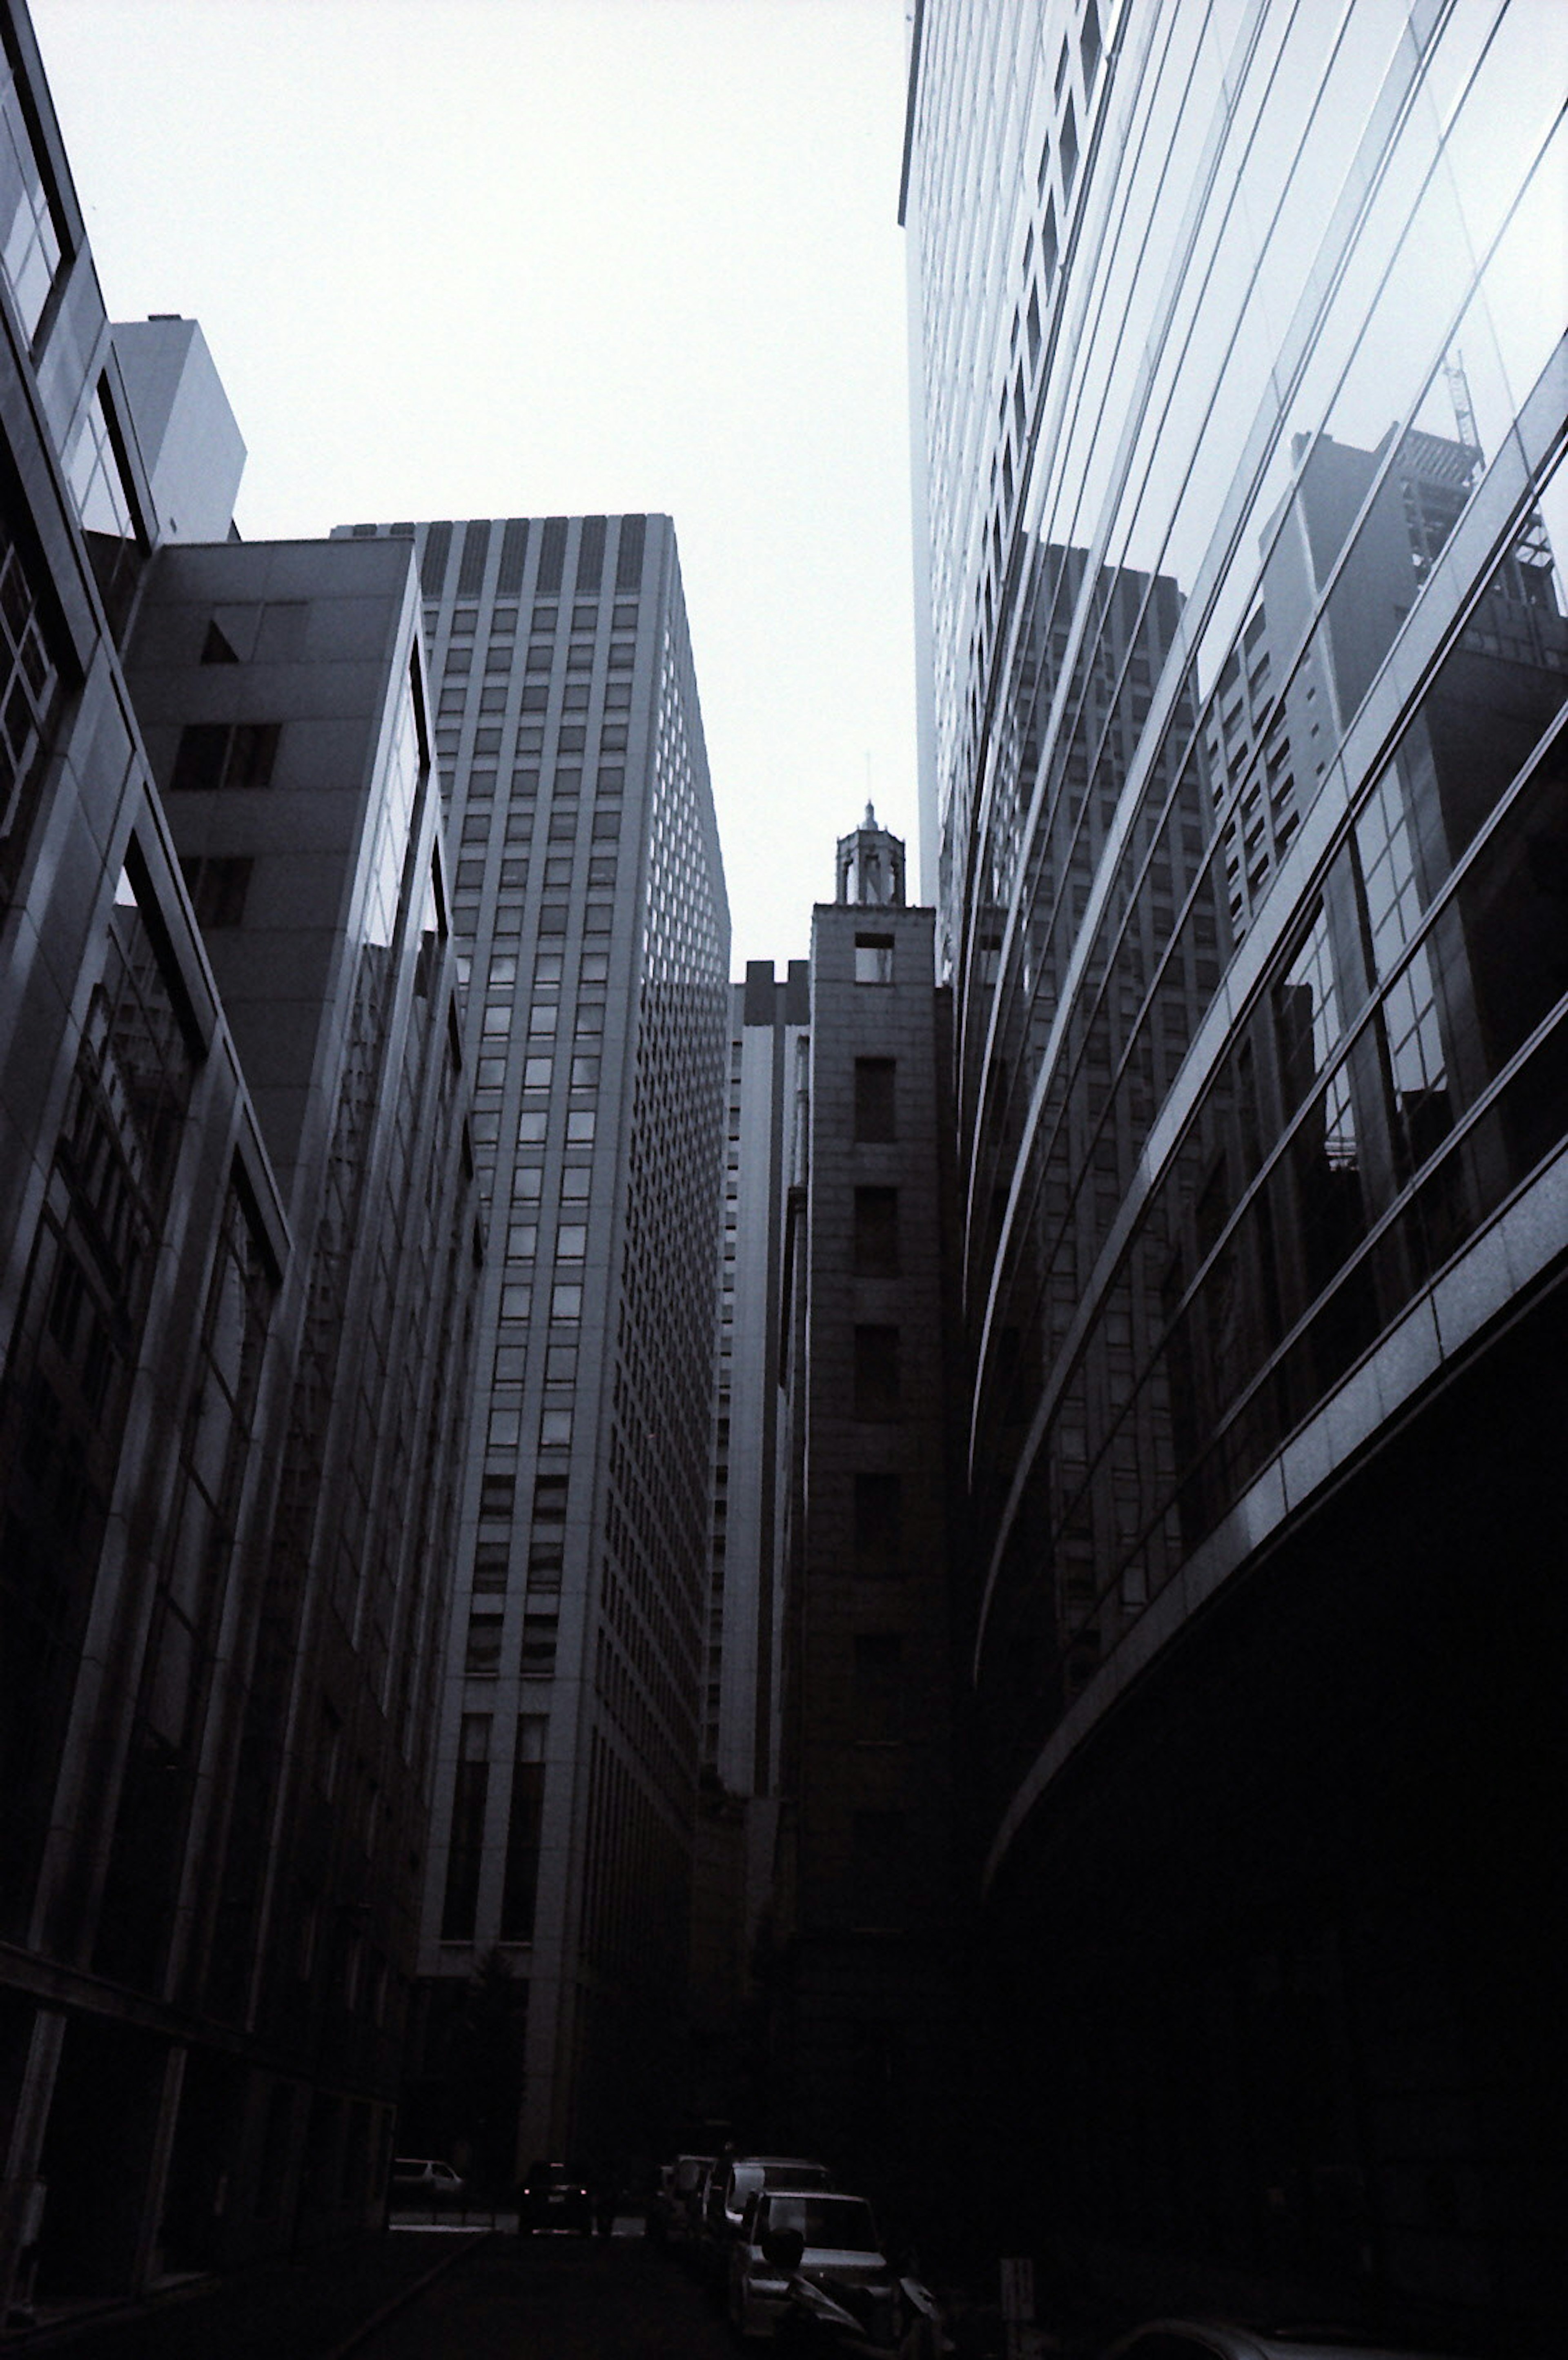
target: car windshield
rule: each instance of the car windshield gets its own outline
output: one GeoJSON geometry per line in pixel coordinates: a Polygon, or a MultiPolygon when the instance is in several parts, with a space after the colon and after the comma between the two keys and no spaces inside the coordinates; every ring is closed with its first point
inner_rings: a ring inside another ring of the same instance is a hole
{"type": "Polygon", "coordinates": [[[765,2223],[768,2231],[799,2230],[807,2247],[850,2252],[872,2253],[878,2250],[877,2235],[870,2206],[863,2200],[849,2197],[782,2194],[770,2198],[765,2223]]]}
{"type": "Polygon", "coordinates": [[[801,2189],[828,2188],[831,2176],[826,2167],[810,2164],[782,2162],[762,2167],[758,2184],[768,2189],[801,2189]]]}

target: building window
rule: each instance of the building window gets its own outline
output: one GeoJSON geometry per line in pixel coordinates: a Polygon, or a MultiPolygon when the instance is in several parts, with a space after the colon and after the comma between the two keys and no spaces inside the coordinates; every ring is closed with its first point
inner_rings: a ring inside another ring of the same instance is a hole
{"type": "Polygon", "coordinates": [[[254,865],[250,857],[181,858],[180,865],[198,925],[203,929],[236,927],[242,923],[254,865]]]}
{"type": "Polygon", "coordinates": [[[899,1273],[898,1191],[894,1187],[856,1187],[853,1200],[852,1269],[855,1276],[872,1278],[895,1277],[899,1273]]]}
{"type": "Polygon", "coordinates": [[[20,836],[25,792],[32,783],[52,715],[59,685],[59,672],[46,642],[43,612],[20,548],[6,530],[0,534],[0,839],[20,836]]]}
{"type": "Polygon", "coordinates": [[[504,1593],[507,1586],[510,1560],[510,1546],[505,1540],[484,1539],[477,1542],[471,1585],[474,1595],[493,1595],[504,1593]]]}
{"type": "Polygon", "coordinates": [[[516,1732],[499,1931],[502,1941],[529,1941],[532,1939],[541,1847],[545,1773],[544,1753],[548,1721],[543,1714],[519,1715],[516,1732]]]}
{"type": "Polygon", "coordinates": [[[467,1630],[465,1669],[466,1677],[492,1677],[499,1673],[503,1617],[495,1612],[477,1612],[471,1615],[467,1630]]]}
{"type": "Polygon", "coordinates": [[[170,792],[214,791],[268,787],[271,782],[280,736],[280,723],[252,723],[191,724],[182,730],[169,783],[170,792]]]}
{"type": "Polygon", "coordinates": [[[555,1667],[558,1624],[554,1615],[526,1614],[524,1618],[521,1661],[523,1677],[553,1677],[555,1667]]]}
{"type": "Polygon", "coordinates": [[[857,933],[855,939],[855,981],[863,984],[887,984],[894,982],[894,939],[891,934],[857,933]]]}
{"type": "Polygon", "coordinates": [[[855,1917],[861,1924],[885,1926],[900,1923],[904,1915],[907,1842],[906,1815],[896,1810],[855,1811],[851,1821],[855,1917]]]}
{"type": "Polygon", "coordinates": [[[897,1576],[901,1572],[902,1512],[901,1480],[897,1473],[862,1472],[854,1474],[854,1568],[859,1578],[880,1579],[897,1576]]]}
{"type": "Polygon", "coordinates": [[[860,1143],[882,1143],[895,1140],[894,1083],[896,1061],[886,1057],[863,1057],[855,1059],[854,1139],[860,1143]]]}
{"type": "Polygon", "coordinates": [[[62,249],[15,82],[6,66],[0,90],[0,222],[5,235],[0,261],[27,341],[34,337],[61,260],[62,249]]]}
{"type": "Polygon", "coordinates": [[[490,1715],[465,1715],[461,1723],[441,1931],[443,1940],[472,1940],[476,1926],[488,1776],[490,1715]]]}
{"type": "Polygon", "coordinates": [[[854,1415],[861,1420],[888,1419],[898,1415],[900,1398],[899,1366],[899,1330],[895,1326],[857,1325],[854,1331],[853,1385],[854,1415]]]}
{"type": "Polygon", "coordinates": [[[891,1743],[902,1737],[905,1683],[902,1634],[892,1633],[854,1633],[852,1693],[857,1737],[867,1743],[891,1743]]]}

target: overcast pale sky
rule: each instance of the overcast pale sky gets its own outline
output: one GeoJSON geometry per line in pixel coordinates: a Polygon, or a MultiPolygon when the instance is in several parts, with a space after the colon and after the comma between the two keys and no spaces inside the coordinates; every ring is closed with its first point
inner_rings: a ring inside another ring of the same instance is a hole
{"type": "Polygon", "coordinates": [[[675,519],[735,931],[731,963],[805,955],[812,901],[832,896],[834,839],[856,825],[867,797],[916,850],[916,814],[904,258],[895,216],[903,122],[905,0],[31,0],[33,16],[111,314],[177,311],[201,320],[250,453],[236,516],[246,539],[322,535],[336,523],[425,518],[664,509],[675,519]]]}

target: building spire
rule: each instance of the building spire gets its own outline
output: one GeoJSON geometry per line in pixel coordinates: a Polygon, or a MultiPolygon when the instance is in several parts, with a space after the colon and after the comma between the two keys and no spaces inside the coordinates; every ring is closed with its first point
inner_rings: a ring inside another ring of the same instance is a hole
{"type": "Polygon", "coordinates": [[[838,841],[836,900],[839,905],[905,906],[905,843],[877,823],[872,803],[868,798],[863,824],[855,831],[838,841]]]}

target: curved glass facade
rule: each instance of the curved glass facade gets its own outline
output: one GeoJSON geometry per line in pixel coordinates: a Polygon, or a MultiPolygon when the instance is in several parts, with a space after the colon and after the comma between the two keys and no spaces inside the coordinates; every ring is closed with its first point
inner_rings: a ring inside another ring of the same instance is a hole
{"type": "MultiPolygon", "coordinates": [[[[1060,1724],[1091,1720],[1120,1649],[1146,1657],[1187,1611],[1179,1578],[1238,1564],[1288,1504],[1282,1455],[1418,1314],[1446,1351],[1434,1291],[1561,1152],[1568,1107],[1568,816],[1562,727],[1568,682],[1563,237],[1568,131],[1559,114],[1565,20],[1552,0],[926,0],[915,38],[907,185],[930,627],[927,792],[938,833],[941,950],[955,989],[965,1188],[964,1289],[974,1373],[969,1443],[975,1579],[974,1664],[997,1848],[1061,1752],[1060,1724]]],[[[1429,1366],[1407,1350],[1371,1415],[1387,1420],[1429,1366]]]]}

